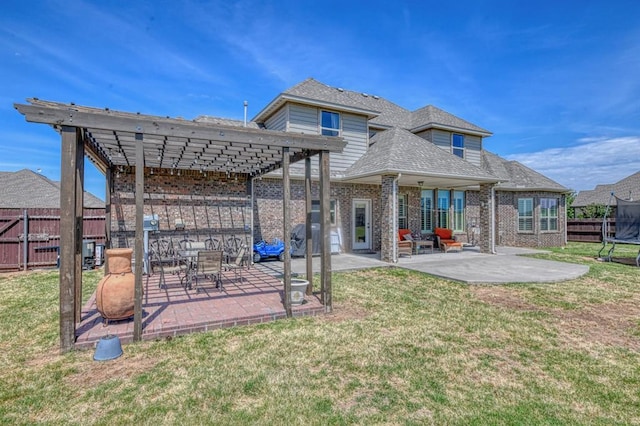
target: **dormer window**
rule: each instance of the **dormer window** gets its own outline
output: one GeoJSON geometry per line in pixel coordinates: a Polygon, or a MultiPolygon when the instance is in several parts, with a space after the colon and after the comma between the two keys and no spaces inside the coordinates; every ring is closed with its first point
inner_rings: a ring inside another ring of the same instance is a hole
{"type": "Polygon", "coordinates": [[[340,136],[340,114],[335,112],[325,111],[321,111],[321,135],[326,136],[340,136]]]}
{"type": "Polygon", "coordinates": [[[464,153],[465,149],[464,144],[464,136],[460,134],[453,134],[452,137],[452,154],[453,154],[461,158],[464,158],[464,153]]]}

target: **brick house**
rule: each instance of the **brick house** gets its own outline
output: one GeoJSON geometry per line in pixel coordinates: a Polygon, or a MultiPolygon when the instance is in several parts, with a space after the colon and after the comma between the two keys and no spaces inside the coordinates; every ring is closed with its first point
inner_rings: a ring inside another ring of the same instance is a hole
{"type": "MultiPolygon", "coordinates": [[[[380,250],[384,260],[395,261],[394,247],[398,228],[410,228],[414,233],[431,234],[435,227],[452,228],[460,240],[479,244],[482,251],[491,252],[496,244],[534,247],[557,246],[565,244],[565,187],[515,161],[508,161],[483,149],[483,141],[491,132],[431,105],[411,112],[379,96],[328,86],[313,79],[307,79],[277,96],[253,118],[251,125],[272,130],[340,137],[347,142],[344,152],[331,156],[331,221],[343,251],[380,250]]],[[[277,225],[281,208],[281,184],[276,171],[254,184],[254,239],[283,238],[277,225]]],[[[293,223],[304,223],[304,168],[292,165],[292,181],[293,223]]]]}

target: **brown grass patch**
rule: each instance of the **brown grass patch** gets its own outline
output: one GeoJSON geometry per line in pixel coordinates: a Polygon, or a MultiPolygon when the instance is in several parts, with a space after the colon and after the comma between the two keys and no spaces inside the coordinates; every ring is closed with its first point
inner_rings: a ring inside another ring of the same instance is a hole
{"type": "Polygon", "coordinates": [[[471,287],[471,292],[481,301],[494,306],[517,311],[536,311],[550,314],[561,341],[571,347],[582,348],[590,347],[594,345],[615,346],[635,350],[640,350],[640,338],[633,334],[640,316],[640,304],[638,300],[631,300],[623,302],[596,304],[585,304],[579,309],[571,309],[549,308],[536,305],[526,301],[513,289],[499,286],[484,286],[480,287],[471,287]]]}
{"type": "Polygon", "coordinates": [[[472,293],[480,300],[491,305],[519,311],[536,311],[540,309],[535,305],[524,301],[520,295],[508,288],[500,286],[472,286],[470,288],[472,293]]]}
{"type": "Polygon", "coordinates": [[[119,379],[129,379],[146,371],[150,370],[158,364],[159,360],[145,357],[144,355],[140,355],[128,356],[125,354],[115,360],[98,362],[92,361],[88,361],[77,365],[77,370],[73,374],[66,377],[65,380],[68,384],[77,388],[92,388],[99,384],[108,380],[119,379]]]}
{"type": "Polygon", "coordinates": [[[365,308],[351,304],[334,303],[333,312],[319,317],[329,322],[340,322],[352,320],[356,320],[363,319],[367,318],[370,314],[365,308]]]}

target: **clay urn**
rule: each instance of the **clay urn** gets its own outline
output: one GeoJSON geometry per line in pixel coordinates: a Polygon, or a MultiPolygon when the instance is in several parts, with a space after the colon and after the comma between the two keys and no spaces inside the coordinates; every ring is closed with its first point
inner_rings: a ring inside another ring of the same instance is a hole
{"type": "Polygon", "coordinates": [[[96,293],[96,299],[97,309],[105,320],[120,320],[132,317],[134,313],[135,283],[135,276],[132,272],[131,261],[133,249],[127,248],[119,249],[106,249],[106,260],[109,273],[104,276],[99,282],[96,293]]]}

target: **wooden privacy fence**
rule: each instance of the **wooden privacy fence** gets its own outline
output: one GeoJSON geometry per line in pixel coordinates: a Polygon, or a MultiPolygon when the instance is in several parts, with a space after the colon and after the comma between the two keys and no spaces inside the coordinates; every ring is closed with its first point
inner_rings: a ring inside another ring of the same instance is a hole
{"type": "MultiPolygon", "coordinates": [[[[567,237],[568,241],[581,242],[602,242],[602,231],[603,219],[568,219],[567,224],[567,237]]],[[[615,233],[615,217],[607,219],[610,232],[615,233]]]]}
{"type": "MultiPolygon", "coordinates": [[[[57,263],[60,240],[60,210],[55,208],[31,208],[29,209],[0,209],[0,271],[14,271],[32,268],[49,267],[55,267],[57,263]],[[25,239],[25,229],[27,237],[25,239]]],[[[83,240],[95,241],[97,245],[105,243],[105,208],[101,209],[84,209],[83,216],[83,240]]]]}

